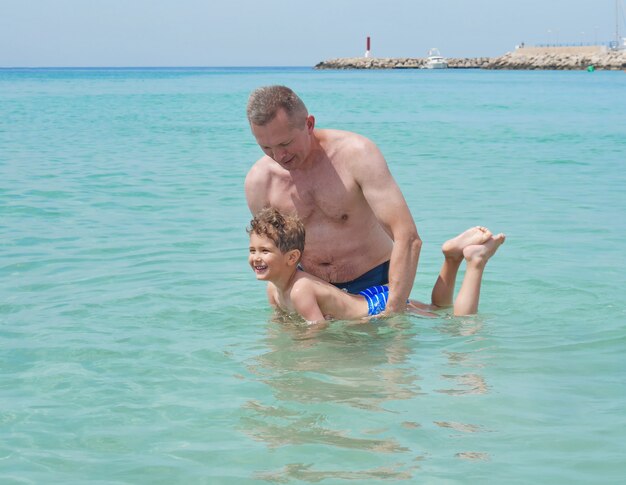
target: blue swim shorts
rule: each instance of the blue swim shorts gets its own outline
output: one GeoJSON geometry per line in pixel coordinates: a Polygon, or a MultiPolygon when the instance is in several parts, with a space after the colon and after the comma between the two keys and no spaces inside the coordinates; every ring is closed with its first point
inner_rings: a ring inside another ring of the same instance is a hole
{"type": "Polygon", "coordinates": [[[369,288],[375,286],[386,285],[389,281],[388,275],[390,262],[386,261],[353,280],[346,282],[329,282],[333,285],[352,294],[359,294],[360,292],[365,291],[369,288]]]}
{"type": "Polygon", "coordinates": [[[364,296],[368,304],[368,315],[371,316],[381,313],[385,310],[388,298],[389,290],[388,285],[381,285],[377,286],[373,286],[358,293],[364,296]]]}

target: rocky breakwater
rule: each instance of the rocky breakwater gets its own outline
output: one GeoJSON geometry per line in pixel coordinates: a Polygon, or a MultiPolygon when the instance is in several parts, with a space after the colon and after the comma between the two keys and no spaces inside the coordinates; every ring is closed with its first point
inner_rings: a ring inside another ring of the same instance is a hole
{"type": "MultiPolygon", "coordinates": [[[[592,65],[595,69],[608,70],[615,70],[626,69],[626,50],[613,51],[601,46],[574,46],[572,47],[523,47],[499,57],[491,58],[487,57],[467,58],[447,58],[448,67],[452,69],[474,69],[478,68],[487,69],[533,70],[576,70],[585,69],[592,65]]],[[[354,57],[352,58],[337,58],[321,62],[316,65],[314,69],[418,69],[424,67],[427,58],[376,58],[354,57]]]]}
{"type": "MultiPolygon", "coordinates": [[[[337,58],[321,62],[316,65],[314,69],[418,69],[423,67],[427,58],[375,58],[355,57],[353,58],[337,58]]],[[[492,59],[485,57],[479,58],[447,58],[448,68],[479,68],[486,67],[492,59]]]]}
{"type": "Polygon", "coordinates": [[[592,65],[595,69],[610,70],[617,70],[626,69],[626,50],[611,51],[601,46],[581,46],[579,47],[529,47],[519,48],[514,51],[494,59],[484,67],[489,69],[548,70],[576,70],[585,69],[592,65]]]}

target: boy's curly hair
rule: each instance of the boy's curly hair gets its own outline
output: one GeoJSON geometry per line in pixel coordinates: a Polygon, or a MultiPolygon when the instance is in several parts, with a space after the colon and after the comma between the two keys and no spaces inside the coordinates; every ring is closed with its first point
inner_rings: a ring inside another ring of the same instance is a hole
{"type": "Polygon", "coordinates": [[[282,253],[295,249],[297,249],[302,253],[304,249],[305,237],[305,229],[303,224],[297,216],[283,216],[277,209],[269,207],[259,211],[250,222],[250,227],[246,229],[249,235],[254,233],[260,236],[265,236],[271,239],[282,253]]]}

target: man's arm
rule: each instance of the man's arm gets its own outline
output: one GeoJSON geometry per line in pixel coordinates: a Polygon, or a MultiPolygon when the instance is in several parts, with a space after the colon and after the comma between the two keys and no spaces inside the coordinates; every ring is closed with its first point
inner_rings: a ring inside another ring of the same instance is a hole
{"type": "Polygon", "coordinates": [[[398,185],[392,176],[383,155],[373,142],[362,137],[359,142],[361,154],[353,159],[359,161],[353,164],[353,173],[367,201],[379,222],[394,241],[390,262],[389,277],[389,284],[390,292],[386,310],[387,314],[405,312],[407,305],[407,300],[412,288],[417,268],[422,243],[417,231],[413,218],[398,185]]]}
{"type": "Polygon", "coordinates": [[[259,166],[260,160],[252,167],[245,178],[244,189],[247,202],[251,214],[254,215],[259,211],[269,205],[267,196],[268,188],[266,178],[263,171],[259,166]]]}

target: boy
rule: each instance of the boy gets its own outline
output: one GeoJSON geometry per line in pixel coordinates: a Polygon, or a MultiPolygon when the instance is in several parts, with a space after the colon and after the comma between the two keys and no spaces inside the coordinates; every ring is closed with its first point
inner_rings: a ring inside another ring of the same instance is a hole
{"type": "MultiPolygon", "coordinates": [[[[253,219],[247,231],[250,236],[249,263],[259,280],[268,281],[267,291],[270,304],[284,313],[297,313],[309,323],[319,323],[329,319],[350,320],[360,319],[384,313],[389,289],[385,286],[376,286],[363,291],[356,295],[350,294],[298,268],[298,263],[304,250],[305,232],[303,223],[295,216],[284,216],[274,208],[261,209],[253,219]]],[[[454,315],[469,315],[477,312],[482,276],[486,263],[504,241],[504,234],[493,235],[488,229],[478,226],[469,229],[443,244],[444,263],[432,292],[432,305],[412,300],[407,301],[407,311],[435,316],[427,311],[452,305],[456,274],[464,258],[468,264],[461,288],[454,304],[454,315]]]]}

